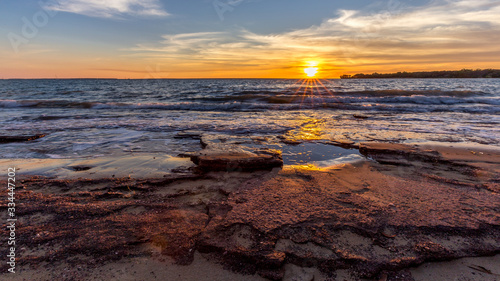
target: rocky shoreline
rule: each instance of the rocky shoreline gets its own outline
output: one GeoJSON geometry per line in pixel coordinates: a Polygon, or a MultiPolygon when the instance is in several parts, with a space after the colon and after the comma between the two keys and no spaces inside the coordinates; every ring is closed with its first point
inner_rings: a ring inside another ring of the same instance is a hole
{"type": "MultiPolygon", "coordinates": [[[[86,169],[80,171],[82,178],[62,179],[34,175],[20,179],[17,193],[19,222],[16,229],[21,250],[18,262],[20,270],[13,280],[90,280],[104,266],[109,266],[100,276],[117,275],[115,264],[141,259],[173,269],[172,277],[186,267],[197,265],[201,259],[210,263],[205,270],[210,271],[212,266],[221,266],[232,280],[365,280],[416,280],[411,269],[427,262],[446,261],[467,257],[492,256],[500,254],[500,151],[469,148],[454,148],[442,146],[371,143],[356,144],[366,160],[321,169],[313,166],[284,166],[280,154],[272,150],[250,150],[235,145],[228,147],[210,143],[199,153],[188,155],[198,167],[182,169],[162,178],[111,177],[95,179],[85,177],[86,169]]],[[[469,270],[486,280],[498,280],[498,269],[481,266],[469,270]]],[[[5,256],[6,252],[2,248],[0,255],[5,256]]]]}

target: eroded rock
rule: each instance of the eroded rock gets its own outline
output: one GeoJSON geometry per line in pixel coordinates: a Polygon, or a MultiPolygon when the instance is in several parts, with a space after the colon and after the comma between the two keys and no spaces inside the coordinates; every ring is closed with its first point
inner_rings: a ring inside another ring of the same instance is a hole
{"type": "Polygon", "coordinates": [[[182,131],[177,133],[174,137],[174,138],[179,139],[193,139],[200,140],[202,137],[204,132],[200,131],[194,131],[188,130],[190,131],[182,131]]]}
{"type": "MultiPolygon", "coordinates": [[[[20,255],[19,266],[46,263],[50,264],[67,261],[69,257],[80,255],[80,263],[92,266],[133,256],[147,255],[152,251],[172,257],[176,263],[189,264],[197,250],[211,261],[222,263],[226,269],[245,274],[257,274],[271,280],[281,280],[300,273],[305,278],[316,278],[316,269],[328,279],[351,280],[411,280],[411,273],[404,269],[430,261],[449,260],[469,256],[482,256],[500,253],[499,176],[499,156],[493,152],[474,150],[444,150],[437,147],[385,145],[363,145],[368,153],[391,156],[412,157],[407,166],[387,165],[372,161],[348,164],[331,169],[313,169],[289,167],[280,171],[244,173],[208,173],[190,177],[175,175],[168,179],[146,180],[123,178],[100,180],[64,180],[32,178],[21,181],[17,200],[23,206],[17,213],[22,223],[16,226],[19,243],[33,252],[20,255]],[[39,251],[42,246],[52,250],[39,251]]],[[[243,155],[243,159],[257,155],[273,155],[272,151],[251,149],[238,146],[213,146],[196,156],[199,163],[225,153],[236,153],[226,163],[243,155]]],[[[7,251],[0,249],[0,254],[7,255],[7,251]]],[[[7,196],[5,189],[0,195],[7,196]]]]}
{"type": "Polygon", "coordinates": [[[36,134],[38,135],[22,136],[0,136],[0,143],[23,142],[25,142],[34,140],[45,137],[45,134],[36,134]]]}
{"type": "Polygon", "coordinates": [[[277,167],[283,166],[282,156],[280,151],[268,149],[262,149],[250,151],[238,146],[212,146],[208,149],[204,149],[195,155],[191,156],[191,160],[203,171],[244,171],[267,170],[277,167]]]}

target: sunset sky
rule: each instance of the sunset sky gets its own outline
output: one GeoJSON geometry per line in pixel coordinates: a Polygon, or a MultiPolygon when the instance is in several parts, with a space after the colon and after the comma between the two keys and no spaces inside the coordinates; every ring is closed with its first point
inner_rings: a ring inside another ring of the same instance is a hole
{"type": "Polygon", "coordinates": [[[500,0],[464,0],[454,1],[438,0],[342,1],[320,0],[130,0],[41,0],[2,0],[0,4],[0,78],[304,78],[304,68],[313,64],[318,66],[320,78],[337,78],[342,74],[407,71],[453,70],[465,68],[500,68],[500,0]]]}

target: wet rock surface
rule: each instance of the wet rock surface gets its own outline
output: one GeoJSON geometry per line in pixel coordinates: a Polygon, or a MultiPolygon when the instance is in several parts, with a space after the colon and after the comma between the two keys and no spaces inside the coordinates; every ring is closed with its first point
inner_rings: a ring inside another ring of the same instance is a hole
{"type": "Polygon", "coordinates": [[[223,146],[215,147],[212,146],[210,149],[205,149],[191,156],[191,160],[203,171],[244,171],[267,170],[283,166],[283,160],[280,151],[268,149],[252,150],[246,150],[240,147],[223,146]]]}
{"type": "MultiPolygon", "coordinates": [[[[407,268],[431,261],[451,260],[462,257],[500,254],[500,153],[494,151],[462,150],[420,146],[361,144],[360,151],[378,161],[363,161],[322,170],[310,168],[286,167],[282,170],[246,172],[210,172],[176,175],[156,180],[125,178],[90,180],[61,180],[38,177],[20,179],[17,196],[19,221],[16,227],[19,245],[24,245],[18,261],[20,266],[35,266],[47,263],[68,262],[75,266],[66,273],[68,280],[85,280],[87,272],[75,269],[80,265],[90,269],[101,264],[132,257],[152,255],[148,249],[154,247],[180,264],[191,264],[195,252],[200,252],[206,259],[222,264],[226,269],[243,274],[257,274],[269,280],[289,280],[291,275],[317,280],[334,280],[348,276],[348,280],[414,280],[407,268]],[[386,162],[390,154],[397,162],[386,162]]],[[[2,249],[0,255],[8,254],[2,249]]]]}
{"type": "Polygon", "coordinates": [[[21,142],[26,142],[34,140],[45,137],[45,135],[43,134],[37,134],[39,135],[20,136],[0,136],[0,143],[4,143],[21,142]]]}
{"type": "Polygon", "coordinates": [[[174,137],[174,138],[181,139],[194,139],[198,140],[202,138],[203,132],[201,131],[181,131],[183,132],[178,132],[174,137]]]}
{"type": "Polygon", "coordinates": [[[196,153],[192,153],[185,156],[190,156],[191,160],[197,165],[200,170],[205,172],[212,171],[226,171],[230,172],[237,171],[245,171],[270,170],[274,168],[283,166],[283,161],[281,151],[270,149],[264,147],[260,148],[252,148],[241,144],[253,143],[263,141],[258,139],[241,137],[237,138],[227,139],[220,135],[203,135],[200,139],[200,143],[204,149],[196,153]]]}

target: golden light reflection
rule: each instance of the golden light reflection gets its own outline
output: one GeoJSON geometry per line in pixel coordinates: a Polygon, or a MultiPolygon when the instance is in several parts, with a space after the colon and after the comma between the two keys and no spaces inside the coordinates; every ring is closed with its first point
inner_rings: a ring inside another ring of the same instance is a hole
{"type": "Polygon", "coordinates": [[[310,164],[306,164],[308,165],[288,165],[282,169],[285,171],[291,171],[295,172],[302,171],[318,171],[325,170],[325,168],[321,168],[316,166],[317,165],[310,164]]]}
{"type": "Polygon", "coordinates": [[[309,117],[305,118],[300,120],[297,120],[298,124],[297,129],[290,130],[287,134],[283,136],[286,142],[291,143],[299,143],[303,141],[323,140],[323,127],[326,120],[309,117]]]}
{"type": "MultiPolygon", "coordinates": [[[[308,61],[302,65],[304,72],[307,74],[308,78],[297,80],[290,88],[294,89],[293,94],[296,98],[293,100],[300,101],[301,108],[306,109],[317,109],[322,107],[326,108],[342,108],[342,103],[336,100],[336,94],[329,89],[326,85],[333,87],[339,86],[338,82],[330,80],[322,81],[320,79],[314,78],[321,69],[320,64],[316,61],[308,61]],[[321,107],[317,107],[319,103],[321,107]]],[[[290,131],[284,136],[287,142],[294,143],[304,141],[309,141],[320,140],[324,138],[324,134],[323,129],[325,120],[306,117],[305,120],[301,120],[301,123],[297,129],[290,131]]]]}
{"type": "Polygon", "coordinates": [[[322,134],[323,134],[321,126],[323,125],[324,121],[322,120],[317,119],[313,118],[308,118],[306,122],[301,126],[300,130],[295,137],[298,139],[303,140],[318,140],[322,139],[322,134]]]}

